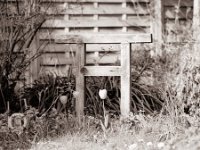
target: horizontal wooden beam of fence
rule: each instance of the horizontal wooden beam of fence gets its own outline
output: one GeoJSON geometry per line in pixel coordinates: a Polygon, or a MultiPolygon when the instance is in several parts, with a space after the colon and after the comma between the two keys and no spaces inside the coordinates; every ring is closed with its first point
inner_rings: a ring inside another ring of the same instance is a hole
{"type": "MultiPolygon", "coordinates": [[[[91,43],[91,44],[94,43],[125,43],[123,42],[132,43],[151,43],[152,41],[152,35],[150,34],[68,34],[66,35],[58,36],[52,37],[52,35],[50,35],[46,38],[47,40],[49,36],[50,39],[54,39],[56,43],[91,43]]],[[[45,37],[41,33],[40,37],[41,39],[45,37]]]]}
{"type": "Polygon", "coordinates": [[[121,66],[85,66],[82,68],[81,69],[84,76],[120,76],[121,72],[122,72],[122,70],[121,66]]]}
{"type": "MultiPolygon", "coordinates": [[[[39,0],[42,2],[78,2],[76,3],[81,2],[96,2],[109,3],[114,2],[112,3],[120,2],[124,2],[124,0],[39,0]]],[[[146,3],[151,1],[149,0],[126,0],[126,2],[131,2],[135,3],[140,2],[146,2],[146,3]]],[[[15,0],[11,0],[9,1],[13,1],[15,0]]]]}
{"type": "Polygon", "coordinates": [[[163,0],[164,7],[165,6],[177,6],[179,3],[179,6],[189,6],[189,7],[193,6],[193,0],[163,0]]]}
{"type": "Polygon", "coordinates": [[[54,20],[48,20],[44,23],[43,27],[53,28],[55,27],[59,28],[72,27],[122,27],[127,26],[125,27],[136,26],[150,26],[150,16],[142,17],[143,18],[135,16],[128,20],[113,19],[107,20],[73,20],[58,20],[52,19],[54,20]]]}
{"type": "Polygon", "coordinates": [[[56,7],[51,7],[45,6],[41,7],[42,11],[44,11],[48,13],[49,14],[62,14],[83,15],[90,15],[94,14],[105,15],[105,14],[114,15],[126,14],[131,15],[137,15],[141,14],[142,15],[146,15],[150,14],[150,13],[146,5],[142,5],[138,7],[130,7],[122,8],[121,5],[114,5],[114,4],[110,6],[109,4],[106,8],[106,6],[100,6],[97,8],[96,8],[92,6],[82,5],[80,7],[80,4],[72,5],[71,7],[69,6],[67,7],[62,4],[57,4],[56,7]]]}

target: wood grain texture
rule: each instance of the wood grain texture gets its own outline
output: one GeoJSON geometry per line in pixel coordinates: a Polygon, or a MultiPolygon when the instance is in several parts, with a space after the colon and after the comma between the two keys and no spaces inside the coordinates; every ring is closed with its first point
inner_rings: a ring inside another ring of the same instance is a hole
{"type": "Polygon", "coordinates": [[[194,0],[194,9],[193,16],[194,14],[193,23],[193,31],[194,31],[193,33],[193,37],[196,41],[196,39],[200,40],[199,33],[200,33],[199,29],[200,31],[200,1],[198,0],[194,0]]]}
{"type": "MultiPolygon", "coordinates": [[[[123,42],[134,43],[147,43],[152,42],[152,35],[150,34],[78,34],[80,35],[72,34],[67,34],[69,35],[59,36],[61,35],[56,36],[56,34],[53,38],[53,35],[51,38],[55,39],[56,43],[119,43],[123,42]]],[[[42,37],[43,36],[39,37],[42,38],[42,37]]]]}
{"type": "Polygon", "coordinates": [[[180,1],[180,6],[189,6],[189,7],[193,6],[193,0],[164,0],[163,1],[164,6],[177,6],[179,2],[180,1]]]}
{"type": "Polygon", "coordinates": [[[85,78],[83,74],[81,73],[81,69],[85,64],[85,44],[79,44],[79,50],[76,51],[77,56],[76,57],[76,64],[77,68],[76,77],[76,91],[79,93],[77,98],[76,99],[76,114],[79,120],[79,124],[81,122],[81,118],[84,114],[84,108],[85,92],[85,78]]]}
{"type": "Polygon", "coordinates": [[[72,15],[70,14],[77,15],[95,15],[100,14],[98,15],[103,15],[108,14],[106,15],[121,14],[128,14],[141,15],[145,15],[149,14],[149,12],[148,8],[144,5],[142,5],[138,7],[127,7],[123,8],[113,3],[113,5],[106,5],[99,7],[96,8],[92,5],[87,5],[76,3],[78,4],[72,4],[68,6],[70,7],[64,7],[63,4],[56,4],[55,6],[49,7],[45,5],[42,7],[41,8],[42,11],[47,12],[47,14],[61,14],[66,15],[64,14],[72,15]]]}
{"type": "Polygon", "coordinates": [[[119,66],[84,66],[85,71],[84,76],[119,76],[121,75],[121,71],[123,69],[119,66]]]}
{"type": "Polygon", "coordinates": [[[156,49],[155,52],[157,56],[161,56],[162,55],[162,51],[163,37],[163,33],[164,29],[163,27],[164,23],[164,19],[163,12],[164,11],[163,4],[163,0],[154,0],[154,9],[155,9],[153,21],[153,32],[154,36],[153,36],[156,49]]]}
{"type": "Polygon", "coordinates": [[[122,66],[121,75],[121,98],[120,105],[121,115],[124,117],[128,117],[130,112],[130,108],[131,90],[131,84],[130,86],[131,80],[131,71],[130,60],[131,56],[130,43],[122,43],[121,46],[121,68],[122,66]]]}
{"type": "Polygon", "coordinates": [[[195,44],[193,46],[193,53],[194,57],[193,58],[193,63],[192,63],[195,67],[195,65],[198,66],[199,66],[200,61],[199,56],[200,58],[199,48],[200,50],[200,43],[199,45],[200,39],[200,1],[198,0],[194,0],[194,11],[193,15],[194,13],[193,24],[193,39],[195,40],[195,44]]]}
{"type": "MultiPolygon", "coordinates": [[[[79,47],[78,45],[74,44],[62,44],[50,43],[48,44],[47,42],[47,46],[45,46],[42,48],[41,48],[44,53],[63,53],[67,51],[68,52],[75,52],[79,47]]],[[[93,52],[97,51],[102,52],[111,52],[120,51],[120,47],[119,44],[86,44],[86,52],[93,52]]]]}
{"type": "MultiPolygon", "coordinates": [[[[72,57],[74,56],[65,57],[65,54],[67,53],[45,53],[47,54],[43,54],[41,60],[41,65],[46,66],[61,66],[75,64],[75,58],[76,56],[72,57]]],[[[100,53],[97,58],[96,56],[95,58],[95,53],[86,53],[86,64],[92,65],[93,64],[97,64],[101,65],[108,64],[118,64],[120,60],[119,59],[119,55],[115,53],[109,53],[105,55],[100,53]]],[[[96,52],[98,52],[97,50],[96,52]]]]}
{"type": "Polygon", "coordinates": [[[47,20],[43,25],[43,27],[54,28],[56,27],[57,28],[76,27],[123,27],[140,26],[150,26],[150,17],[146,16],[145,17],[141,17],[140,20],[136,15],[134,18],[127,20],[114,19],[104,20],[54,20],[56,19],[51,20],[47,20]]]}
{"type": "MultiPolygon", "coordinates": [[[[115,3],[118,2],[116,3],[123,2],[125,1],[123,0],[41,0],[41,2],[98,2],[109,3],[113,3],[111,2],[115,3]]],[[[128,2],[135,2],[135,3],[139,2],[143,2],[147,3],[151,1],[149,0],[125,0],[128,2]]],[[[13,0],[8,0],[11,1],[15,1],[13,0]]]]}
{"type": "MultiPolygon", "coordinates": [[[[76,44],[63,44],[49,43],[49,45],[48,43],[46,47],[45,45],[43,49],[42,49],[44,53],[51,53],[55,54],[59,53],[63,54],[65,51],[70,52],[75,52],[78,48],[79,50],[79,46],[76,44]]],[[[119,52],[120,50],[120,44],[86,44],[86,52],[97,52],[95,51],[104,52],[119,52]]],[[[141,48],[140,47],[139,43],[138,45],[137,43],[137,49],[141,48]]],[[[133,50],[132,46],[131,49],[133,50]]]]}

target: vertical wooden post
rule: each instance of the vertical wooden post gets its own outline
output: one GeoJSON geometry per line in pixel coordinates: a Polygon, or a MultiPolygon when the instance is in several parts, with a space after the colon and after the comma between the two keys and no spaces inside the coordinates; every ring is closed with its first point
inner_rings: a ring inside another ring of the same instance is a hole
{"type": "Polygon", "coordinates": [[[197,38],[198,37],[198,33],[200,32],[198,29],[200,28],[200,1],[198,0],[194,0],[193,5],[193,34],[194,38],[197,38]]]}
{"type": "MultiPolygon", "coordinates": [[[[99,18],[98,14],[95,14],[93,17],[94,20],[98,20],[99,18]]],[[[93,6],[94,4],[94,8],[98,8],[98,2],[94,2],[93,6]]],[[[99,28],[98,27],[94,27],[94,32],[98,32],[99,30],[99,28]]]]}
{"type": "Polygon", "coordinates": [[[200,43],[200,0],[194,0],[193,3],[193,39],[195,40],[194,49],[193,47],[194,51],[193,57],[194,55],[193,61],[194,66],[195,64],[199,65],[200,62],[199,57],[200,59],[199,47],[200,49],[199,43],[200,45],[199,41],[200,43]]]}
{"type": "MultiPolygon", "coordinates": [[[[96,60],[95,65],[99,65],[98,61],[99,59],[99,51],[95,51],[94,53],[94,57],[96,60]]],[[[99,19],[99,15],[98,14],[94,14],[93,18],[94,20],[98,20],[99,19]]],[[[99,6],[98,2],[94,2],[93,6],[94,4],[94,8],[96,8],[96,10],[99,6]]],[[[100,32],[99,31],[99,28],[98,27],[94,27],[94,30],[92,30],[96,33],[100,32]]]]}
{"type": "MultiPolygon", "coordinates": [[[[31,83],[33,83],[35,79],[37,79],[39,74],[40,66],[40,56],[38,57],[31,62],[28,70],[28,76],[25,78],[28,78],[26,82],[26,84],[31,85],[31,83]]],[[[36,34],[30,46],[30,52],[27,57],[30,59],[35,56],[37,55],[39,46],[39,39],[37,34],[36,34]]],[[[25,1],[25,3],[24,3],[27,9],[26,12],[26,17],[30,15],[31,11],[35,12],[36,11],[38,10],[35,10],[36,6],[35,3],[37,2],[33,1],[25,1]]],[[[32,22],[32,26],[33,30],[35,28],[34,26],[34,22],[32,22]]]]}
{"type": "MultiPolygon", "coordinates": [[[[38,79],[40,67],[40,56],[38,57],[31,62],[30,67],[30,73],[29,78],[30,76],[29,83],[30,84],[34,82],[34,80],[38,79]]],[[[39,40],[37,36],[38,35],[36,35],[32,42],[30,49],[31,50],[30,55],[30,57],[36,56],[38,52],[39,44],[39,40]]]]}
{"type": "Polygon", "coordinates": [[[120,105],[121,113],[122,117],[128,117],[129,113],[130,113],[130,109],[131,87],[130,82],[131,84],[131,78],[130,61],[131,51],[130,47],[130,43],[121,43],[121,65],[122,69],[121,78],[121,98],[120,105]]]}
{"type": "MultiPolygon", "coordinates": [[[[125,20],[126,22],[127,18],[127,14],[122,14],[122,20],[125,20]]],[[[127,7],[127,3],[125,2],[122,3],[122,8],[126,8],[127,7]]],[[[123,27],[122,28],[122,32],[127,32],[127,27],[125,26],[123,27]]]]}
{"type": "MultiPolygon", "coordinates": [[[[68,59],[73,56],[70,55],[70,53],[66,48],[65,53],[65,58],[68,59]]],[[[67,21],[71,20],[70,19],[70,18],[69,14],[65,14],[64,16],[64,20],[67,21]]],[[[64,33],[67,34],[70,32],[70,28],[66,27],[64,29],[64,33]]],[[[69,72],[70,63],[66,64],[65,68],[66,72],[69,72]]],[[[68,3],[66,2],[63,4],[64,6],[63,5],[64,9],[69,9],[68,3]]]]}
{"type": "Polygon", "coordinates": [[[76,91],[79,92],[78,97],[76,99],[76,114],[79,120],[80,123],[81,116],[85,115],[84,114],[84,107],[85,91],[85,79],[84,74],[81,73],[81,68],[84,67],[85,63],[85,44],[78,44],[79,48],[77,49],[76,50],[76,61],[77,65],[76,78],[76,91]]]}
{"type": "Polygon", "coordinates": [[[163,14],[164,10],[163,5],[163,0],[155,0],[153,1],[154,3],[154,18],[152,20],[152,31],[154,35],[153,38],[154,42],[152,43],[155,43],[156,50],[155,51],[155,55],[161,56],[162,55],[162,51],[163,37],[163,25],[164,19],[163,14]]]}
{"type": "MultiPolygon", "coordinates": [[[[64,20],[68,21],[69,19],[69,14],[65,14],[64,16],[64,20]]],[[[68,2],[64,3],[64,7],[63,5],[64,9],[69,9],[68,3],[66,3],[68,2]]],[[[64,31],[66,32],[64,33],[68,33],[69,32],[69,28],[67,27],[65,27],[64,31]]]]}

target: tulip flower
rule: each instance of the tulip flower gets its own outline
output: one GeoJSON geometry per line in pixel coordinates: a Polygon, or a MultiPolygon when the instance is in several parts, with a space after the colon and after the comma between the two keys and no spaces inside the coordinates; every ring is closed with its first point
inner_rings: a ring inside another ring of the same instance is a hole
{"type": "Polygon", "coordinates": [[[61,103],[64,105],[66,104],[68,99],[66,95],[61,95],[59,98],[61,103]]]}
{"type": "Polygon", "coordinates": [[[106,99],[107,97],[107,90],[105,89],[100,89],[99,91],[99,95],[101,99],[106,99]]]}

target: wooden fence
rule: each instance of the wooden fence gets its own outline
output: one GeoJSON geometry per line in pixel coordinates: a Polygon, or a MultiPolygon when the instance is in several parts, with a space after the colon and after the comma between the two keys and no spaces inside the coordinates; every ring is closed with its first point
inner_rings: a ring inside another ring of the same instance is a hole
{"type": "MultiPolygon", "coordinates": [[[[190,35],[186,32],[191,30],[193,15],[193,0],[40,0],[41,4],[40,6],[42,10],[46,11],[49,15],[48,19],[41,29],[37,39],[33,45],[33,52],[40,44],[48,43],[48,45],[43,48],[44,52],[42,56],[33,63],[32,67],[31,78],[36,79],[38,75],[45,73],[52,73],[61,76],[65,76],[69,68],[69,66],[75,64],[75,52],[78,46],[74,44],[57,44],[53,41],[57,36],[72,34],[92,33],[97,34],[106,34],[110,33],[118,35],[119,34],[138,34],[149,33],[153,35],[154,40],[153,42],[156,47],[155,53],[162,55],[162,43],[167,42],[180,42],[190,35]]],[[[86,45],[87,49],[86,54],[86,63],[89,65],[116,65],[120,60],[120,44],[93,44],[91,45],[86,45]]],[[[17,10],[15,4],[16,0],[8,0],[13,11],[17,10]]],[[[138,49],[140,48],[133,45],[131,45],[132,50],[138,49]]]]}
{"type": "MultiPolygon", "coordinates": [[[[40,31],[40,43],[48,42],[48,45],[44,49],[44,53],[38,62],[40,67],[38,69],[40,73],[53,73],[61,76],[65,76],[69,66],[74,64],[74,58],[77,47],[76,45],[62,44],[57,44],[53,41],[56,37],[62,35],[87,33],[104,34],[110,33],[115,34],[132,34],[149,33],[153,34],[155,44],[157,48],[155,52],[157,54],[162,54],[161,45],[164,42],[181,42],[185,33],[181,31],[186,31],[190,30],[193,16],[193,2],[190,0],[170,0],[166,1],[162,0],[112,0],[66,0],[52,1],[51,5],[47,5],[47,0],[44,0],[42,7],[51,17],[46,22],[40,31]]],[[[100,65],[107,65],[116,64],[120,59],[119,55],[120,45],[105,44],[103,45],[96,44],[92,45],[88,45],[87,48],[86,62],[89,66],[93,64],[100,65]]],[[[133,49],[139,49],[135,47],[132,46],[133,49]]]]}
{"type": "MultiPolygon", "coordinates": [[[[185,37],[191,33],[193,16],[194,16],[194,21],[193,28],[199,29],[199,7],[200,5],[198,0],[194,0],[195,4],[193,13],[193,0],[55,0],[50,3],[50,0],[41,0],[40,7],[41,10],[47,12],[48,18],[40,30],[31,47],[32,53],[33,55],[38,47],[44,44],[42,48],[43,54],[31,64],[31,70],[28,78],[32,80],[37,79],[38,75],[45,74],[53,74],[59,76],[66,76],[70,66],[74,67],[75,69],[77,89],[80,93],[76,106],[78,116],[83,115],[84,93],[84,76],[121,76],[121,93],[123,101],[121,100],[120,106],[122,115],[128,115],[129,111],[130,95],[130,58],[131,60],[130,50],[140,49],[140,46],[136,48],[135,43],[148,42],[152,42],[150,37],[146,38],[141,34],[153,35],[153,43],[156,49],[151,49],[158,55],[162,55],[162,45],[165,43],[171,43],[182,42],[189,40],[185,37]],[[86,73],[81,73],[81,69],[86,70],[86,73]]],[[[9,0],[8,3],[12,11],[16,11],[14,0],[9,0]]],[[[198,38],[199,31],[198,30],[190,35],[193,37],[198,38]]],[[[194,47],[198,50],[198,45],[194,47]]]]}
{"type": "MultiPolygon", "coordinates": [[[[133,2],[130,1],[126,2],[123,0],[104,0],[100,1],[94,0],[81,1],[77,2],[73,0],[66,1],[61,1],[53,3],[51,7],[48,9],[48,13],[55,16],[48,20],[47,21],[41,30],[40,38],[43,41],[56,38],[56,36],[74,34],[90,33],[99,34],[116,34],[116,39],[118,34],[145,33],[150,33],[151,27],[150,4],[150,0],[141,0],[133,2]]],[[[45,52],[41,59],[41,72],[51,72],[56,69],[55,73],[62,76],[66,74],[69,64],[74,64],[74,58],[77,47],[76,45],[62,44],[56,44],[52,41],[44,50],[45,52]]],[[[94,44],[92,45],[87,45],[86,52],[86,64],[90,65],[94,64],[99,65],[116,65],[116,63],[120,61],[120,44],[94,44]]]]}

